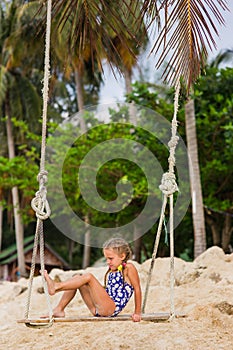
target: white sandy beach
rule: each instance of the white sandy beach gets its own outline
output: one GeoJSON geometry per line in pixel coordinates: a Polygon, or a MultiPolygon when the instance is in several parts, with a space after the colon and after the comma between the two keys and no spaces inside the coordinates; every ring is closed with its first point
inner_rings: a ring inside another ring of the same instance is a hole
{"type": "MultiPolygon", "coordinates": [[[[153,350],[229,350],[233,349],[233,254],[227,255],[218,247],[212,247],[191,263],[175,258],[175,287],[174,292],[175,312],[186,316],[169,321],[156,323],[144,321],[135,324],[131,321],[79,322],[55,323],[49,328],[33,329],[16,322],[24,317],[27,292],[28,280],[21,279],[17,282],[0,282],[0,349],[55,350],[112,349],[153,350]]],[[[158,258],[155,263],[146,306],[146,313],[170,313],[170,279],[169,274],[170,258],[158,258]]],[[[45,295],[41,293],[42,281],[41,277],[34,277],[30,316],[38,318],[48,312],[45,295]]],[[[71,317],[90,314],[78,293],[66,311],[66,316],[71,317]]],[[[145,286],[150,265],[149,260],[140,265],[135,264],[139,272],[143,291],[145,286]]],[[[66,272],[56,269],[49,274],[53,278],[68,279],[75,271],[66,272]]],[[[93,273],[102,283],[106,267],[93,267],[86,270],[93,273]]],[[[133,299],[122,313],[133,313],[133,299]]],[[[54,307],[61,294],[57,294],[51,298],[51,302],[54,307]]]]}

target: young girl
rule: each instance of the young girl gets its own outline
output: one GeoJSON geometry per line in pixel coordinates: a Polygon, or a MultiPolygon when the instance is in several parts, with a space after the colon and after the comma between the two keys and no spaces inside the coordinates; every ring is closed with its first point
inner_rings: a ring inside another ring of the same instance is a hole
{"type": "Polygon", "coordinates": [[[53,312],[53,317],[64,317],[65,315],[64,309],[75,296],[77,289],[79,289],[81,296],[89,309],[94,316],[109,316],[113,317],[118,315],[124,308],[134,292],[134,301],[135,307],[132,316],[132,320],[138,323],[141,319],[141,290],[138,272],[133,264],[128,262],[131,256],[131,251],[127,242],[121,238],[112,238],[103,245],[103,253],[106,259],[109,268],[105,276],[105,289],[100,283],[91,273],[86,273],[82,275],[76,275],[70,279],[64,282],[56,282],[51,279],[46,270],[44,276],[47,282],[49,294],[53,296],[56,292],[63,291],[65,292],[53,312]]]}

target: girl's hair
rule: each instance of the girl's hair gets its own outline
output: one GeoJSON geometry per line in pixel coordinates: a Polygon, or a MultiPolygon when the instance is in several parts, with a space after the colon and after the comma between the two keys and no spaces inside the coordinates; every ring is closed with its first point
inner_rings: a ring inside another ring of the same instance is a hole
{"type": "Polygon", "coordinates": [[[125,256],[124,262],[126,262],[131,258],[132,254],[131,249],[129,245],[123,238],[118,238],[112,238],[107,241],[103,244],[103,249],[111,249],[116,253],[119,255],[124,254],[125,254],[126,258],[125,256]]]}
{"type": "MultiPolygon", "coordinates": [[[[125,254],[125,258],[122,265],[122,269],[123,279],[124,277],[124,272],[125,266],[128,260],[132,257],[132,253],[131,249],[129,245],[123,238],[117,238],[112,238],[107,241],[103,244],[103,249],[112,249],[117,255],[125,254]]],[[[104,285],[106,288],[107,276],[110,271],[110,269],[109,268],[105,275],[104,280],[104,285]]]]}

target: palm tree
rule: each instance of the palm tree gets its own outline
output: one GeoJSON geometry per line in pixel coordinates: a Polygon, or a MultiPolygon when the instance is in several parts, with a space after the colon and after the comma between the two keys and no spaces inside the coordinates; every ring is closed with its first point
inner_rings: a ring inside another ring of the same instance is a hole
{"type": "MultiPolygon", "coordinates": [[[[115,66],[120,70],[125,73],[126,85],[126,90],[129,94],[131,85],[132,68],[136,63],[136,58],[135,53],[139,53],[140,49],[137,45],[137,41],[146,42],[145,28],[142,24],[138,29],[138,24],[134,21],[139,11],[139,7],[134,5],[130,1],[126,1],[127,7],[122,8],[122,13],[126,14],[130,5],[134,15],[127,16],[124,26],[130,28],[131,33],[136,33],[133,40],[131,35],[126,35],[122,30],[122,26],[117,30],[117,25],[113,26],[114,22],[121,22],[121,19],[116,18],[115,14],[119,11],[119,1],[111,2],[111,11],[107,17],[105,13],[99,13],[101,1],[97,1],[87,2],[81,1],[72,9],[78,12],[79,19],[74,19],[67,4],[54,18],[55,21],[54,28],[61,26],[63,30],[54,30],[54,40],[52,37],[52,43],[56,53],[62,63],[66,65],[67,77],[72,73],[75,80],[78,109],[81,112],[84,108],[84,75],[87,70],[87,66],[92,65],[92,74],[90,78],[95,78],[97,74],[93,74],[94,70],[101,74],[102,68],[102,59],[106,58],[111,67],[115,66]],[[80,32],[80,39],[78,45],[72,48],[72,39],[69,35],[73,32],[73,26],[76,26],[80,32]],[[98,36],[97,33],[105,32],[105,36],[98,36]],[[95,40],[93,41],[92,34],[95,34],[95,40]],[[81,38],[86,35],[85,41],[81,38]],[[122,37],[125,37],[125,42],[122,41],[122,37]],[[66,17],[69,12],[69,18],[66,17]],[[89,37],[86,32],[90,33],[89,37]]],[[[84,248],[84,256],[83,263],[85,268],[90,259],[86,256],[90,254],[89,244],[88,243],[90,239],[87,232],[85,236],[87,241],[84,248]]],[[[86,128],[85,121],[80,116],[80,128],[82,133],[86,132],[86,128]]],[[[85,222],[89,221],[88,216],[85,216],[85,222]]],[[[56,1],[55,3],[55,11],[56,9],[56,1]]]]}
{"type": "Polygon", "coordinates": [[[202,191],[201,184],[199,164],[198,155],[198,151],[196,131],[195,112],[194,101],[191,97],[185,105],[185,118],[186,134],[187,144],[189,169],[190,179],[190,184],[192,200],[192,212],[194,232],[194,257],[196,257],[202,253],[206,250],[206,245],[205,222],[204,211],[202,191]]]}
{"type": "MultiPolygon", "coordinates": [[[[191,191],[193,210],[194,242],[194,258],[202,253],[206,248],[206,239],[203,200],[200,177],[195,120],[194,102],[190,97],[190,91],[196,80],[205,66],[208,54],[207,45],[211,49],[216,46],[212,33],[218,34],[217,29],[214,23],[214,18],[220,24],[225,23],[221,12],[227,9],[225,1],[217,1],[217,4],[210,2],[202,3],[195,1],[191,4],[188,0],[184,0],[169,4],[167,0],[162,3],[160,11],[164,8],[165,16],[165,23],[163,28],[159,35],[157,40],[152,49],[152,52],[158,53],[162,46],[163,48],[162,52],[158,59],[157,67],[161,66],[167,57],[169,60],[163,74],[164,80],[174,86],[182,79],[187,88],[187,94],[188,100],[185,107],[186,123],[186,133],[189,161],[191,191]]],[[[146,1],[145,6],[153,3],[157,3],[154,1],[146,1]]]]}
{"type": "MultiPolygon", "coordinates": [[[[9,5],[5,3],[4,11],[2,7],[2,12],[1,31],[3,34],[0,38],[1,39],[0,66],[1,75],[0,86],[0,100],[1,112],[6,118],[6,124],[8,151],[9,159],[13,159],[16,154],[15,143],[12,122],[11,118],[14,117],[18,118],[23,116],[30,118],[33,110],[33,116],[38,116],[38,105],[40,105],[38,96],[35,89],[25,76],[20,66],[22,60],[24,59],[26,68],[27,56],[28,52],[24,49],[22,51],[22,41],[19,41],[19,36],[18,25],[20,14],[20,9],[19,7],[23,2],[15,0],[9,5]],[[22,90],[25,93],[21,94],[22,90]]],[[[26,275],[24,257],[24,231],[23,222],[20,210],[20,198],[19,191],[17,186],[13,186],[12,191],[12,196],[14,215],[16,241],[18,260],[18,267],[20,275],[26,275]]]]}
{"type": "MultiPolygon", "coordinates": [[[[92,91],[97,91],[100,89],[101,77],[100,66],[99,68],[95,60],[91,55],[96,56],[96,52],[94,50],[91,54],[90,43],[87,38],[83,45],[82,49],[73,48],[72,51],[70,48],[71,44],[67,37],[67,33],[72,32],[72,23],[71,18],[64,20],[64,13],[68,9],[65,7],[62,11],[58,13],[53,22],[53,27],[51,41],[52,48],[56,56],[53,61],[57,66],[59,71],[63,72],[64,77],[71,85],[74,81],[77,109],[75,113],[84,111],[85,101],[85,82],[88,86],[92,86],[92,91]],[[57,30],[58,22],[63,27],[63,31],[57,30]],[[95,70],[97,73],[93,74],[95,70]]],[[[90,265],[90,255],[91,251],[90,246],[90,232],[86,224],[87,229],[85,235],[84,241],[85,239],[82,268],[85,268],[90,265]]],[[[80,26],[83,26],[86,12],[84,4],[81,4],[79,8],[80,26]]],[[[87,130],[85,119],[83,117],[82,113],[80,113],[79,117],[81,133],[85,133],[87,130]]],[[[74,248],[74,241],[70,240],[69,243],[69,255],[71,261],[74,248]]],[[[89,221],[88,214],[85,217],[85,222],[89,221]]],[[[88,94],[88,99],[90,103],[90,97],[88,94]]],[[[81,29],[85,32],[85,28],[81,29]]]]}
{"type": "MultiPolygon", "coordinates": [[[[7,60],[5,60],[3,55],[4,49],[4,40],[9,36],[9,32],[7,32],[6,37],[1,39],[3,40],[1,45],[2,49],[1,70],[1,96],[0,105],[4,108],[6,119],[7,138],[8,144],[8,149],[9,159],[15,158],[15,151],[13,135],[12,128],[10,107],[9,94],[9,83],[13,78],[10,73],[7,66],[7,60]]],[[[20,213],[18,188],[15,185],[12,189],[12,196],[14,212],[16,240],[18,256],[18,265],[20,274],[25,275],[24,249],[23,240],[23,228],[22,219],[20,213]]],[[[14,11],[15,9],[12,3],[9,13],[5,13],[6,17],[3,18],[3,25],[5,24],[6,27],[10,28],[10,23],[14,17],[14,11]]]]}
{"type": "MultiPolygon", "coordinates": [[[[90,47],[90,43],[86,42],[81,51],[75,48],[72,50],[70,50],[70,44],[67,39],[67,35],[72,29],[70,20],[67,20],[63,25],[63,31],[56,31],[57,24],[62,16],[63,12],[56,17],[53,24],[53,28],[51,42],[52,49],[53,49],[56,56],[53,63],[59,67],[60,74],[63,74],[64,78],[70,82],[74,82],[75,86],[75,90],[77,105],[77,111],[82,111],[84,108],[86,100],[85,91],[85,83],[92,86],[92,90],[97,91],[100,89],[101,78],[101,74],[99,74],[99,68],[95,62],[96,60],[92,62],[90,47]],[[95,70],[97,73],[93,74],[95,70]],[[93,63],[94,67],[91,67],[93,63]]],[[[80,120],[80,127],[82,132],[86,132],[86,127],[85,122],[81,115],[80,120]]],[[[88,100],[90,101],[90,96],[88,96],[88,100]]]]}
{"type": "MultiPolygon", "coordinates": [[[[54,0],[53,2],[52,17],[56,22],[56,18],[59,17],[57,24],[57,31],[65,29],[64,23],[65,25],[68,21],[70,30],[65,30],[66,38],[68,44],[69,50],[72,55],[74,50],[77,57],[84,57],[83,54],[84,50],[88,47],[88,54],[91,58],[93,68],[95,67],[94,62],[96,61],[99,69],[103,70],[102,63],[103,56],[108,61],[111,67],[116,66],[121,72],[121,68],[119,65],[120,58],[119,53],[114,42],[114,37],[117,36],[119,40],[125,48],[127,48],[130,54],[134,57],[134,53],[128,45],[128,41],[129,35],[135,42],[135,33],[130,32],[125,21],[131,8],[128,0],[122,0],[119,7],[119,2],[110,2],[106,0],[77,0],[72,2],[72,4],[65,2],[67,1],[54,0]]],[[[136,21],[135,14],[134,17],[136,21]]]]}
{"type": "Polygon", "coordinates": [[[90,48],[92,57],[94,57],[93,53],[97,53],[96,58],[99,65],[102,66],[102,59],[103,55],[112,63],[112,49],[116,54],[115,59],[116,65],[121,70],[119,66],[119,56],[112,39],[113,35],[109,38],[109,29],[118,36],[119,40],[129,51],[135,57],[134,53],[128,44],[127,45],[129,36],[138,43],[134,33],[131,32],[126,19],[131,14],[135,17],[135,22],[140,24],[145,17],[150,28],[156,23],[161,28],[162,19],[164,23],[158,35],[152,48],[151,53],[158,55],[157,69],[169,58],[163,76],[166,81],[174,86],[176,81],[182,77],[187,85],[189,91],[191,86],[196,80],[205,64],[208,53],[207,46],[211,49],[216,46],[213,34],[218,35],[218,31],[214,21],[221,25],[225,23],[221,11],[228,10],[226,0],[217,0],[215,3],[203,0],[202,2],[196,0],[191,3],[187,0],[172,1],[168,0],[159,1],[153,0],[147,0],[134,2],[133,6],[126,0],[121,0],[121,5],[115,6],[114,2],[93,0],[76,0],[69,4],[64,0],[53,0],[53,17],[62,11],[63,15],[58,26],[62,26],[63,21],[70,19],[72,24],[72,30],[67,33],[71,51],[75,47],[81,50],[87,41],[90,42],[90,48]],[[136,11],[140,6],[140,14],[136,18],[136,11]],[[159,56],[159,50],[163,47],[162,53],[159,56]]]}
{"type": "MultiPolygon", "coordinates": [[[[221,142],[225,152],[228,152],[227,142],[224,131],[228,126],[231,128],[231,121],[232,109],[228,101],[231,101],[231,89],[229,88],[232,84],[232,68],[223,66],[230,62],[232,67],[233,59],[233,50],[223,50],[213,59],[208,64],[205,71],[200,78],[198,84],[194,89],[198,91],[194,94],[197,119],[199,115],[203,116],[202,109],[206,105],[199,94],[200,90],[208,103],[206,106],[205,114],[209,121],[213,121],[206,140],[211,147],[211,161],[220,160],[219,156],[221,147],[221,142]],[[216,146],[214,141],[216,137],[212,134],[217,134],[219,139],[216,146]],[[215,97],[221,95],[222,101],[215,97]],[[211,111],[217,111],[216,117],[211,111]],[[211,91],[209,88],[211,85],[211,91]]],[[[217,182],[216,185],[211,184],[212,189],[209,193],[207,207],[205,205],[205,214],[206,222],[211,229],[213,240],[213,244],[219,246],[228,254],[231,250],[230,244],[232,229],[231,200],[231,187],[229,187],[229,179],[231,179],[231,174],[229,166],[231,162],[229,156],[222,152],[222,158],[227,160],[223,162],[227,169],[226,173],[222,172],[220,176],[221,180],[220,187],[217,182]],[[220,210],[220,208],[224,208],[221,214],[216,210],[212,210],[208,207],[210,202],[210,197],[213,197],[212,201],[217,201],[216,207],[220,210]],[[218,195],[222,192],[222,196],[218,195]]],[[[203,170],[203,180],[205,184],[209,183],[209,177],[215,172],[208,169],[207,171],[203,170]]],[[[209,160],[208,153],[200,152],[200,160],[204,167],[209,160]]],[[[218,166],[219,172],[222,168],[218,166]]],[[[200,137],[198,142],[201,142],[200,137]]]]}
{"type": "MultiPolygon", "coordinates": [[[[202,192],[200,174],[198,155],[198,149],[196,133],[195,108],[195,102],[193,98],[189,98],[185,106],[185,118],[186,128],[187,146],[189,157],[189,166],[191,190],[193,210],[192,211],[194,231],[194,257],[196,257],[202,253],[206,248],[205,221],[204,209],[202,192]]],[[[232,50],[226,50],[218,55],[210,64],[210,67],[219,67],[219,65],[228,61],[232,58],[232,50]]],[[[230,237],[229,237],[231,217],[226,215],[225,227],[224,231],[226,234],[225,239],[223,239],[222,246],[225,251],[227,251],[229,244],[230,237]]],[[[207,215],[207,221],[212,229],[214,239],[213,242],[215,245],[219,245],[220,243],[215,232],[216,232],[214,224],[210,216],[207,215]]]]}
{"type": "Polygon", "coordinates": [[[0,251],[1,253],[2,245],[2,240],[3,232],[2,228],[3,222],[3,208],[2,199],[3,201],[2,189],[0,189],[0,251]]]}

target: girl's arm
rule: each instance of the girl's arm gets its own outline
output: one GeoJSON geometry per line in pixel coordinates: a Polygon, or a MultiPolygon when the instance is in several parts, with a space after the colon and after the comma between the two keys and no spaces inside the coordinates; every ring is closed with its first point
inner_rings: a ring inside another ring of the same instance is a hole
{"type": "Polygon", "coordinates": [[[133,286],[134,290],[134,298],[135,308],[134,313],[132,316],[132,318],[134,322],[138,322],[141,321],[141,313],[142,295],[141,290],[140,281],[137,269],[135,267],[133,264],[127,264],[128,276],[130,283],[133,286]]]}

